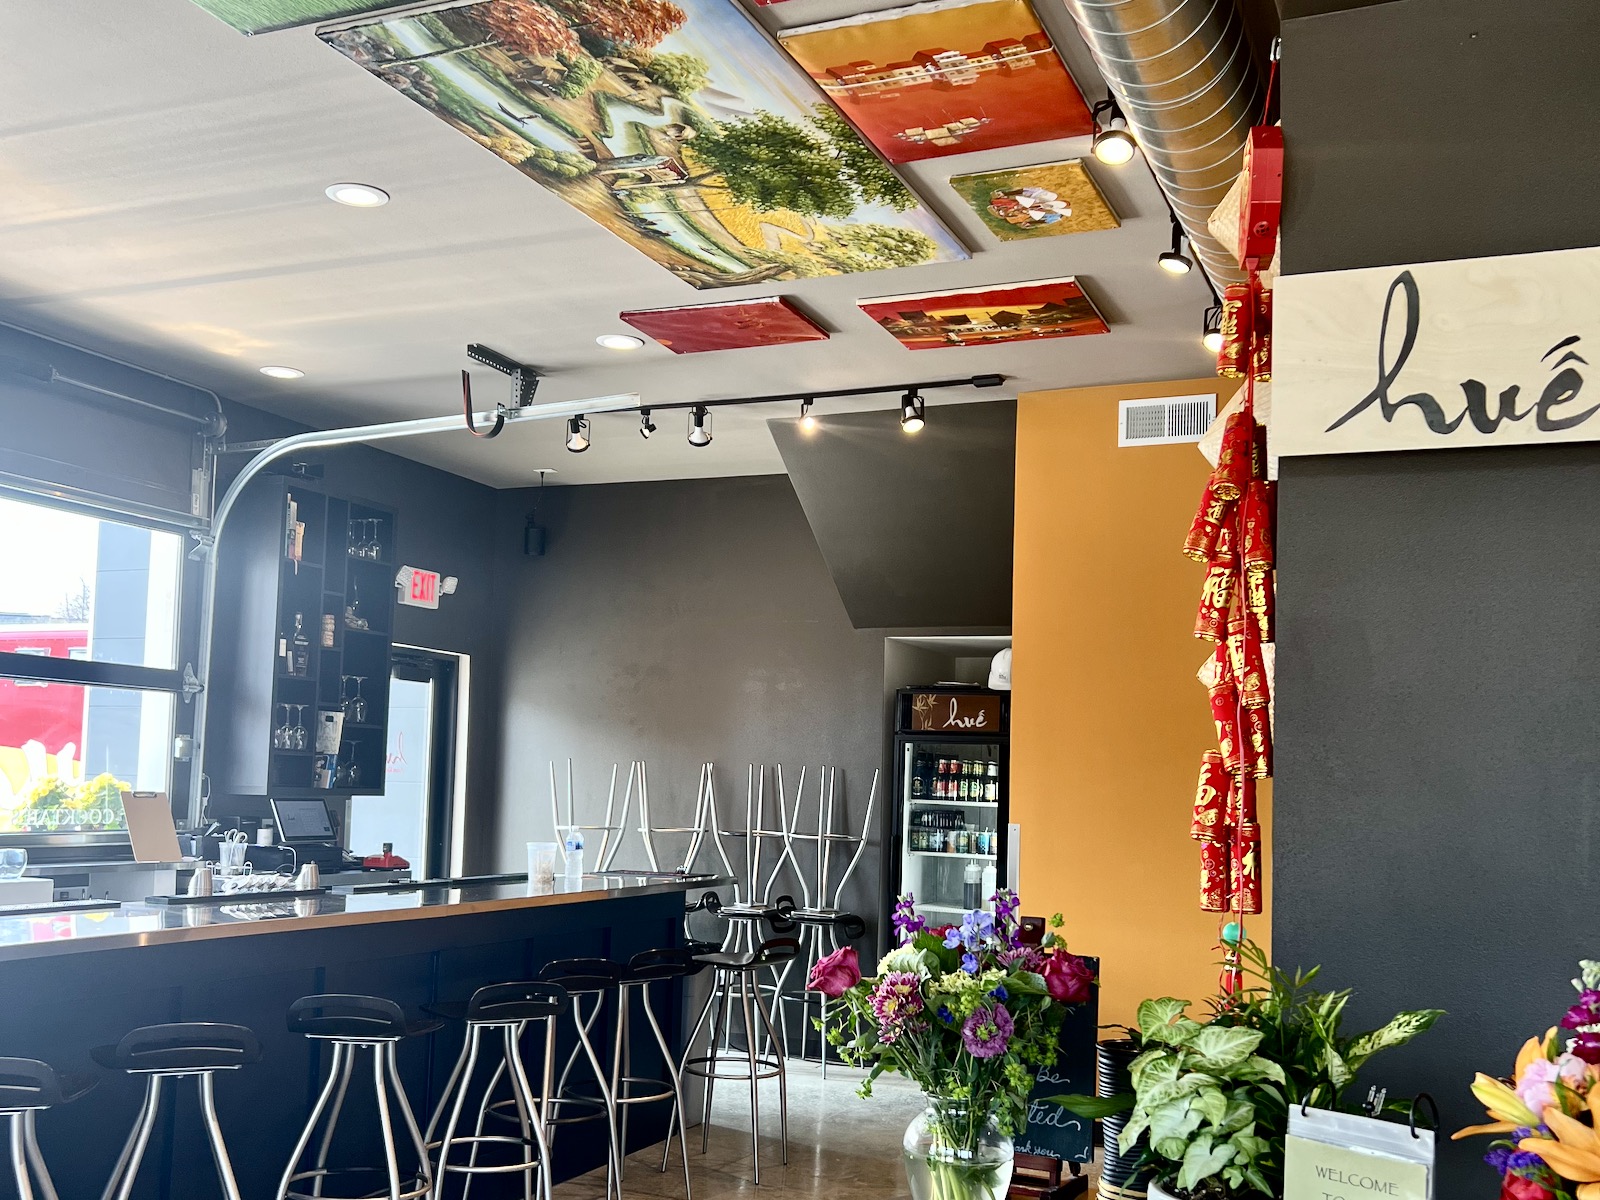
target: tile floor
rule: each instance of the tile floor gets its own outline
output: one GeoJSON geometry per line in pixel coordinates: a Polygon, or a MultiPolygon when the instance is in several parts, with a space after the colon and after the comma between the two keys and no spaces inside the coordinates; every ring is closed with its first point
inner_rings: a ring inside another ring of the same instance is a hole
{"type": "MultiPolygon", "coordinates": [[[[906,1127],[923,1106],[920,1091],[902,1079],[882,1078],[874,1084],[874,1098],[864,1101],[855,1092],[862,1073],[831,1065],[824,1083],[815,1064],[790,1061],[788,1073],[789,1161],[786,1168],[781,1162],[776,1085],[769,1082],[762,1087],[761,1155],[762,1183],[758,1189],[752,1182],[748,1088],[722,1083],[715,1094],[709,1150],[702,1155],[699,1127],[689,1129],[688,1145],[694,1200],[730,1200],[735,1197],[773,1196],[802,1200],[910,1200],[899,1158],[899,1146],[906,1127]]],[[[629,1156],[623,1192],[626,1198],[683,1200],[684,1184],[675,1138],[667,1174],[661,1173],[659,1147],[629,1156]]],[[[561,1200],[605,1200],[603,1170],[556,1188],[561,1200]]]]}
{"type": "MultiPolygon", "coordinates": [[[[765,1083],[762,1090],[762,1182],[759,1188],[750,1182],[751,1153],[748,1090],[738,1085],[721,1084],[715,1095],[709,1150],[701,1154],[699,1127],[689,1129],[689,1158],[694,1200],[724,1200],[768,1196],[800,1200],[910,1200],[899,1155],[905,1128],[923,1106],[920,1090],[905,1080],[885,1076],[875,1082],[873,1099],[863,1100],[855,1092],[862,1073],[831,1065],[825,1083],[816,1064],[791,1061],[788,1068],[789,1114],[789,1163],[781,1164],[776,1084],[765,1083]]],[[[684,1189],[682,1169],[675,1141],[667,1173],[660,1173],[660,1148],[637,1152],[629,1158],[623,1187],[626,1200],[682,1200],[684,1189]]],[[[605,1200],[603,1169],[557,1188],[558,1200],[605,1200]]]]}

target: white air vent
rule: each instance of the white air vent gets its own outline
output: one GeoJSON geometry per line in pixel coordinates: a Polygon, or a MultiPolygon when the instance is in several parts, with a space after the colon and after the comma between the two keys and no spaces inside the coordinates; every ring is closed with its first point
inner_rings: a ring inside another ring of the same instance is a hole
{"type": "Polygon", "coordinates": [[[1118,447],[1174,443],[1199,443],[1215,418],[1215,396],[1211,394],[1123,401],[1119,403],[1118,447]]]}

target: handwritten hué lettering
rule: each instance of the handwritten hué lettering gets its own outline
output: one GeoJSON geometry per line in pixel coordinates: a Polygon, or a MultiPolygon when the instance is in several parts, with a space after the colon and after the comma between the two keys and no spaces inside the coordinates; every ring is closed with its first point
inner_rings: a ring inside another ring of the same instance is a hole
{"type": "Polygon", "coordinates": [[[1455,433],[1470,418],[1472,428],[1483,434],[1494,434],[1505,421],[1520,422],[1531,416],[1540,432],[1559,432],[1580,426],[1600,410],[1600,403],[1580,410],[1569,409],[1581,391],[1585,380],[1576,366],[1589,364],[1575,349],[1580,336],[1570,334],[1551,347],[1540,359],[1553,374],[1537,397],[1520,406],[1521,386],[1516,383],[1499,390],[1491,406],[1488,383],[1470,378],[1460,382],[1465,407],[1449,417],[1443,403],[1433,395],[1421,391],[1394,398],[1391,393],[1402,389],[1399,378],[1415,347],[1420,324],[1421,302],[1419,287],[1411,270],[1404,270],[1392,281],[1385,298],[1377,348],[1377,382],[1373,389],[1325,430],[1331,433],[1376,405],[1384,421],[1392,424],[1399,413],[1408,407],[1417,409],[1430,431],[1445,437],[1455,433]],[[1397,293],[1402,303],[1402,341],[1390,363],[1388,345],[1397,293]]]}

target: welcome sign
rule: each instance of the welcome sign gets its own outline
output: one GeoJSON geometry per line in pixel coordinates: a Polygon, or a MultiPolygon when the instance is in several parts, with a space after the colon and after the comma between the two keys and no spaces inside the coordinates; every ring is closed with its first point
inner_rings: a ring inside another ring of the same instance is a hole
{"type": "Polygon", "coordinates": [[[1280,277],[1274,291],[1273,376],[1273,451],[1281,456],[1600,440],[1600,380],[1589,382],[1600,361],[1600,247],[1519,255],[1280,277]]]}
{"type": "Polygon", "coordinates": [[[1431,1178],[1434,1155],[1434,1136],[1431,1131],[1342,1112],[1291,1108],[1286,1142],[1284,1200],[1432,1200],[1431,1178]]]}

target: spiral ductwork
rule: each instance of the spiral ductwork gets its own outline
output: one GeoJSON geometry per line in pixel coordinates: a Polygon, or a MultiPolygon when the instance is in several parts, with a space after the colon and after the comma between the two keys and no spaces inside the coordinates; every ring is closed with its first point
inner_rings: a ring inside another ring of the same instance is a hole
{"type": "Polygon", "coordinates": [[[1234,257],[1209,234],[1205,222],[1238,176],[1250,127],[1260,119],[1266,84],[1254,60],[1237,0],[1064,0],[1205,270],[1217,288],[1244,278],[1234,257]]]}

